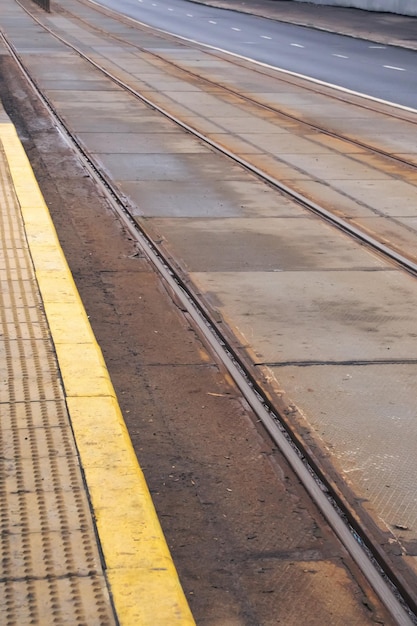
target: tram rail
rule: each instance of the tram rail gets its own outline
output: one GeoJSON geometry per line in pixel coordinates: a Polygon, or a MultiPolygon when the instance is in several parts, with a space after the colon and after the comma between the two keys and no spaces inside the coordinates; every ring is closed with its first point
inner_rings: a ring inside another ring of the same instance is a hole
{"type": "MultiPolygon", "coordinates": [[[[409,272],[415,273],[417,269],[417,256],[414,246],[405,247],[401,231],[405,233],[405,238],[414,232],[394,217],[382,214],[378,214],[387,224],[392,223],[394,229],[399,228],[400,236],[398,242],[388,226],[388,234],[374,232],[370,226],[356,220],[341,207],[326,206],[297,190],[292,186],[284,183],[255,162],[253,156],[250,160],[240,157],[238,152],[214,140],[197,128],[156,101],[144,96],[127,82],[112,71],[90,59],[78,48],[50,29],[39,20],[40,25],[77,53],[121,87],[137,98],[200,139],[273,186],[301,205],[400,265],[409,272]]],[[[380,157],[387,160],[390,165],[387,169],[394,167],[399,180],[414,181],[417,170],[417,163],[411,159],[384,149],[373,142],[364,142],[347,134],[329,130],[315,120],[309,120],[299,114],[263,102],[246,93],[242,94],[235,89],[219,81],[212,80],[203,74],[194,72],[180,63],[168,59],[163,54],[154,52],[135,43],[111,33],[106,32],[65,8],[60,7],[60,11],[70,19],[78,21],[91,30],[129,47],[133,47],[148,58],[154,58],[162,62],[165,66],[210,86],[221,87],[223,94],[228,94],[256,108],[261,118],[263,110],[280,118],[295,122],[302,128],[306,128],[365,151],[370,156],[380,157]]],[[[378,112],[387,120],[399,120],[416,128],[417,124],[413,110],[406,107],[393,107],[381,102],[366,99],[345,92],[341,94],[334,89],[301,79],[301,90],[316,94],[325,92],[326,97],[337,102],[348,102],[359,109],[378,112]]],[[[267,70],[261,66],[255,64],[255,71],[261,75],[279,77],[280,82],[300,86],[300,80],[284,71],[278,70],[267,70]]],[[[114,13],[110,10],[94,3],[77,0],[81,5],[92,6],[100,12],[124,23],[131,24],[134,20],[114,13]]],[[[245,61],[229,56],[227,62],[238,67],[245,67],[245,61]]],[[[158,37],[169,39],[170,35],[156,29],[158,37]]],[[[210,56],[225,58],[215,50],[210,50],[210,56]]],[[[181,46],[190,47],[188,43],[181,40],[181,46]]]]}
{"type": "MultiPolygon", "coordinates": [[[[416,612],[416,605],[406,582],[392,568],[379,548],[367,534],[365,528],[332,480],[322,470],[314,457],[295,434],[290,431],[288,422],[282,416],[251,369],[247,360],[241,357],[229,337],[221,332],[218,325],[210,316],[210,312],[169,257],[130,213],[124,198],[91,158],[45,94],[41,92],[13,46],[3,33],[2,38],[10,52],[18,63],[40,98],[45,102],[62,130],[77,149],[90,173],[105,192],[118,215],[171,290],[177,300],[192,318],[195,325],[231,375],[245,398],[279,447],[334,530],[399,624],[410,624],[414,622],[412,612],[416,612]],[[384,576],[376,569],[373,558],[383,570],[384,576]],[[361,544],[366,546],[372,556],[370,560],[361,544]],[[403,597],[406,607],[398,598],[397,592],[403,597]],[[344,522],[343,515],[348,519],[349,525],[344,522]],[[392,584],[397,588],[393,592],[392,584]],[[391,582],[386,582],[385,575],[391,582]]],[[[217,150],[310,210],[319,215],[346,233],[362,241],[412,274],[417,274],[417,264],[411,259],[386,245],[320,206],[208,137],[162,107],[141,94],[65,38],[46,27],[41,21],[34,17],[40,25],[123,89],[217,150]]],[[[404,164],[402,160],[379,151],[383,156],[387,156],[404,164]]],[[[413,163],[406,162],[407,166],[416,167],[413,163]]],[[[363,144],[355,143],[363,148],[363,144]]]]}

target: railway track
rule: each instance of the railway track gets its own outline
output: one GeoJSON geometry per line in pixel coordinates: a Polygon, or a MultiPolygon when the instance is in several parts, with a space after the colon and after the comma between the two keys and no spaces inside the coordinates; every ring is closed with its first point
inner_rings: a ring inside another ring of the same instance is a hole
{"type": "MultiPolygon", "coordinates": [[[[156,245],[154,233],[146,231],[146,223],[130,212],[131,207],[125,197],[88,152],[59,112],[51,99],[43,91],[12,44],[3,36],[3,40],[39,95],[48,106],[63,131],[79,152],[90,174],[98,182],[133,237],[168,285],[180,307],[188,313],[212,350],[233,378],[245,398],[279,447],[334,530],[399,624],[413,624],[413,614],[416,609],[415,599],[408,583],[395,569],[384,551],[367,532],[365,525],[330,474],[326,474],[320,462],[298,434],[291,430],[290,420],[286,419],[279,402],[275,404],[263,379],[259,379],[248,358],[242,354],[230,333],[221,332],[221,325],[213,319],[211,309],[198,295],[185,272],[163,246],[156,245]],[[400,602],[397,593],[404,598],[400,602]]],[[[143,94],[123,76],[118,76],[110,70],[107,62],[100,63],[64,37],[48,29],[49,33],[57,38],[119,87],[155,110],[216,150],[310,211],[326,220],[408,271],[414,275],[417,269],[412,249],[404,251],[400,243],[393,243],[360,229],[348,219],[330,211],[259,167],[250,160],[242,157],[163,106],[158,102],[143,94]]],[[[312,123],[302,120],[245,96],[245,103],[276,115],[281,115],[313,130],[335,139],[345,141],[346,137],[328,131],[312,123]]],[[[406,166],[406,176],[416,168],[414,164],[380,149],[372,148],[374,155],[395,162],[396,169],[406,166]]],[[[370,149],[367,144],[347,138],[350,144],[362,149],[370,149]]],[[[235,90],[227,88],[226,97],[241,98],[235,90]]],[[[186,70],[193,80],[201,81],[201,76],[186,70]]],[[[146,49],[135,46],[144,54],[150,54],[146,49]]],[[[155,59],[166,61],[159,55],[154,55],[155,59]]],[[[167,64],[178,71],[172,61],[167,64]]],[[[205,77],[206,85],[214,83],[205,77]]],[[[411,123],[405,112],[406,124],[411,123]]],[[[38,24],[46,27],[37,17],[38,24]]],[[[385,217],[395,223],[395,218],[385,217]]]]}
{"type": "MultiPolygon", "coordinates": [[[[272,104],[262,100],[258,94],[242,93],[237,80],[233,87],[222,79],[221,73],[213,79],[201,72],[194,72],[184,61],[173,61],[162,53],[153,52],[128,38],[124,39],[113,33],[107,33],[66,8],[61,11],[70,19],[79,21],[88,28],[136,50],[142,54],[162,62],[169,72],[170,67],[175,71],[181,70],[186,77],[210,87],[222,88],[223,93],[248,104],[258,110],[257,115],[262,118],[262,111],[273,114],[275,120],[291,121],[297,123],[296,135],[314,132],[343,143],[345,147],[338,147],[337,154],[365,150],[368,158],[383,158],[387,172],[391,174],[394,167],[396,178],[407,183],[416,181],[417,163],[410,153],[407,159],[400,152],[380,146],[381,136],[375,135],[365,142],[357,137],[357,132],[331,130],[307,111],[294,111],[294,107],[272,104]]],[[[409,250],[404,254],[404,239],[400,237],[398,242],[392,235],[392,228],[409,229],[393,216],[380,211],[373,205],[372,211],[392,225],[387,227],[388,235],[383,232],[374,232],[362,222],[352,219],[348,212],[335,209],[335,202],[326,208],[307,194],[298,192],[293,186],[284,184],[255,161],[242,158],[236,150],[229,147],[227,143],[220,144],[204,132],[184,121],[184,117],[171,114],[169,110],[155,100],[145,98],[124,82],[123,87],[183,127],[276,187],[309,209],[382,252],[413,272],[417,267],[413,244],[409,245],[409,250]]],[[[349,103],[356,109],[381,116],[381,126],[388,125],[394,120],[404,123],[411,137],[416,131],[417,124],[414,110],[401,106],[393,107],[371,99],[366,99],[345,91],[341,93],[316,82],[301,80],[280,70],[277,93],[286,88],[280,85],[296,86],[300,91],[315,96],[324,92],[328,100],[344,104],[349,103]]],[[[254,66],[232,56],[226,59],[228,64],[244,70],[254,66]]],[[[259,64],[255,70],[258,75],[276,79],[278,73],[259,64]]],[[[224,60],[225,55],[210,49],[210,57],[224,60]]],[[[111,16],[112,12],[96,4],[97,9],[105,15],[111,16]]],[[[166,41],[168,36],[158,30],[158,37],[166,41]]],[[[413,226],[409,231],[412,241],[415,233],[413,226]]],[[[190,48],[190,43],[180,41],[185,48],[190,48]]],[[[121,16],[121,20],[129,24],[129,19],[121,16]]],[[[114,74],[108,73],[118,80],[114,74]]]]}

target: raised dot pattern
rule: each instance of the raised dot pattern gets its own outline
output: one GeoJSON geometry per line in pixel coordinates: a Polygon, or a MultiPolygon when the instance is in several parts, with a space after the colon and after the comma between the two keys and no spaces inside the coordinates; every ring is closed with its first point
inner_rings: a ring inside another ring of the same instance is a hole
{"type": "Polygon", "coordinates": [[[93,523],[67,413],[56,360],[27,244],[19,206],[14,193],[5,155],[0,141],[0,492],[0,623],[5,626],[41,625],[106,626],[116,624],[97,545],[93,523]]]}

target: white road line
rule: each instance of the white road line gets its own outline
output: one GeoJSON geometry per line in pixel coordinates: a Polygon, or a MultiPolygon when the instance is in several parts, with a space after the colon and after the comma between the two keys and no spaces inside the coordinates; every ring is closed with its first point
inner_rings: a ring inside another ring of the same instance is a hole
{"type": "Polygon", "coordinates": [[[349,57],[344,55],[338,54],[333,54],[331,55],[339,58],[341,58],[348,59],[349,57]]]}
{"type": "Polygon", "coordinates": [[[264,36],[262,35],[259,37],[269,40],[273,39],[272,38],[268,36],[264,36]]]}
{"type": "Polygon", "coordinates": [[[294,47],[303,48],[306,46],[300,44],[294,43],[289,44],[294,47]]]}
{"type": "Polygon", "coordinates": [[[406,71],[405,68],[398,67],[394,66],[387,65],[383,65],[384,68],[391,69],[399,71],[406,71]]]}
{"type": "MultiPolygon", "coordinates": [[[[367,100],[384,104],[388,104],[400,110],[417,113],[417,108],[400,104],[351,89],[332,83],[318,79],[312,77],[301,73],[292,71],[278,66],[258,61],[250,57],[232,52],[229,50],[202,42],[198,40],[176,34],[162,28],[154,28],[159,32],[171,35],[179,39],[187,42],[196,43],[210,50],[219,51],[227,55],[250,62],[258,66],[268,68],[286,75],[293,76],[304,79],[314,84],[321,85],[332,88],[343,93],[347,93],[362,97],[367,100]]],[[[149,25],[137,19],[131,18],[133,22],[143,25],[145,27],[150,28],[149,25]]],[[[256,44],[256,42],[244,42],[248,44],[256,44]]]]}
{"type": "Polygon", "coordinates": [[[168,8],[168,11],[174,11],[174,9],[172,8],[168,8]]]}
{"type": "Polygon", "coordinates": [[[217,24],[217,22],[212,20],[209,20],[209,23],[213,24],[217,24]]]}
{"type": "Polygon", "coordinates": [[[193,17],[193,15],[191,14],[186,14],[187,17],[193,17]]]}
{"type": "Polygon", "coordinates": [[[375,45],[371,45],[370,44],[369,49],[386,49],[386,46],[375,45]]]}
{"type": "Polygon", "coordinates": [[[238,32],[241,32],[241,29],[239,28],[232,27],[231,29],[238,32]]]}

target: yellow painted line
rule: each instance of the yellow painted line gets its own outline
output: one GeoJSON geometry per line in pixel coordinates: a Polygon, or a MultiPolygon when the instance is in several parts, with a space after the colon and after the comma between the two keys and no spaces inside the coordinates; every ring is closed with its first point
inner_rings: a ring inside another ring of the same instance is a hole
{"type": "Polygon", "coordinates": [[[132,446],[101,351],[96,341],[60,245],[48,210],[28,160],[13,125],[0,123],[0,136],[7,158],[15,190],[21,209],[29,246],[64,385],[67,404],[93,509],[101,545],[106,564],[106,573],[120,626],[196,626],[194,622],[154,508],[149,491],[132,446]]]}

